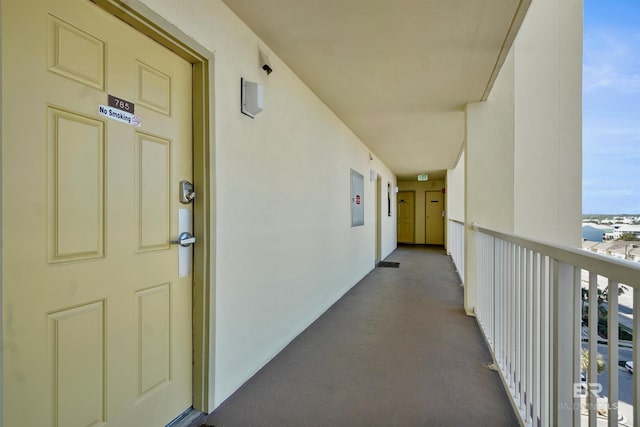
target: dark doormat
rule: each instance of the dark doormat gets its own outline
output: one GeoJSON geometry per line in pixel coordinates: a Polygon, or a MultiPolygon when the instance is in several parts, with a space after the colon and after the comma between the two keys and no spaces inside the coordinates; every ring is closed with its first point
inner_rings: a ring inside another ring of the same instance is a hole
{"type": "Polygon", "coordinates": [[[399,268],[400,263],[398,262],[391,262],[385,261],[381,261],[377,264],[377,268],[378,267],[399,268]]]}

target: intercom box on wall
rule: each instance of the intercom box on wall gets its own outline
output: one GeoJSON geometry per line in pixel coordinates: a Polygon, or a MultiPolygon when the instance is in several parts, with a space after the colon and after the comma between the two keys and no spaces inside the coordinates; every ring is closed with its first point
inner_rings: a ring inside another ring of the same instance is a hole
{"type": "Polygon", "coordinates": [[[256,114],[262,112],[264,107],[264,90],[263,86],[255,82],[252,82],[241,78],[241,112],[249,117],[254,118],[256,114]]]}

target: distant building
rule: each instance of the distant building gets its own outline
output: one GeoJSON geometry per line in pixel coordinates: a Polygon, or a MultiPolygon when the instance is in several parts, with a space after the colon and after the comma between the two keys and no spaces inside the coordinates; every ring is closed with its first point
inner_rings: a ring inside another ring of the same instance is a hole
{"type": "MultiPolygon", "coordinates": [[[[633,234],[640,240],[640,225],[620,224],[616,224],[611,227],[614,229],[609,232],[605,232],[604,240],[613,240],[618,239],[624,235],[629,234],[633,234]]],[[[583,238],[584,236],[584,228],[583,230],[583,238]]]]}
{"type": "Polygon", "coordinates": [[[640,262],[640,239],[635,241],[623,241],[613,240],[602,242],[596,242],[585,240],[583,243],[582,248],[585,250],[600,254],[633,261],[640,262]]]}

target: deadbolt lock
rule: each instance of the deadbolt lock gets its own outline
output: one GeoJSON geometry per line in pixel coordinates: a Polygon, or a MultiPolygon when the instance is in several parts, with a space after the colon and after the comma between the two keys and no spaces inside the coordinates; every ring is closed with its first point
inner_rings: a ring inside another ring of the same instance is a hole
{"type": "Polygon", "coordinates": [[[186,180],[182,180],[179,184],[180,184],[180,202],[184,204],[188,204],[192,202],[195,197],[194,187],[192,183],[186,180]]]}

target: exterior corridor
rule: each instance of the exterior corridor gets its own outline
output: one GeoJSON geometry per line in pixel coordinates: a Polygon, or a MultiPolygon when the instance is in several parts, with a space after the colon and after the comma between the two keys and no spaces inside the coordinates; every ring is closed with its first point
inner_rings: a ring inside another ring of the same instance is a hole
{"type": "Polygon", "coordinates": [[[405,247],[395,250],[386,260],[400,263],[399,268],[377,268],[369,274],[243,386],[206,418],[205,425],[218,427],[255,426],[401,426],[508,426],[519,425],[497,373],[488,369],[491,357],[474,318],[465,315],[463,307],[463,290],[453,264],[442,248],[405,247]]]}

